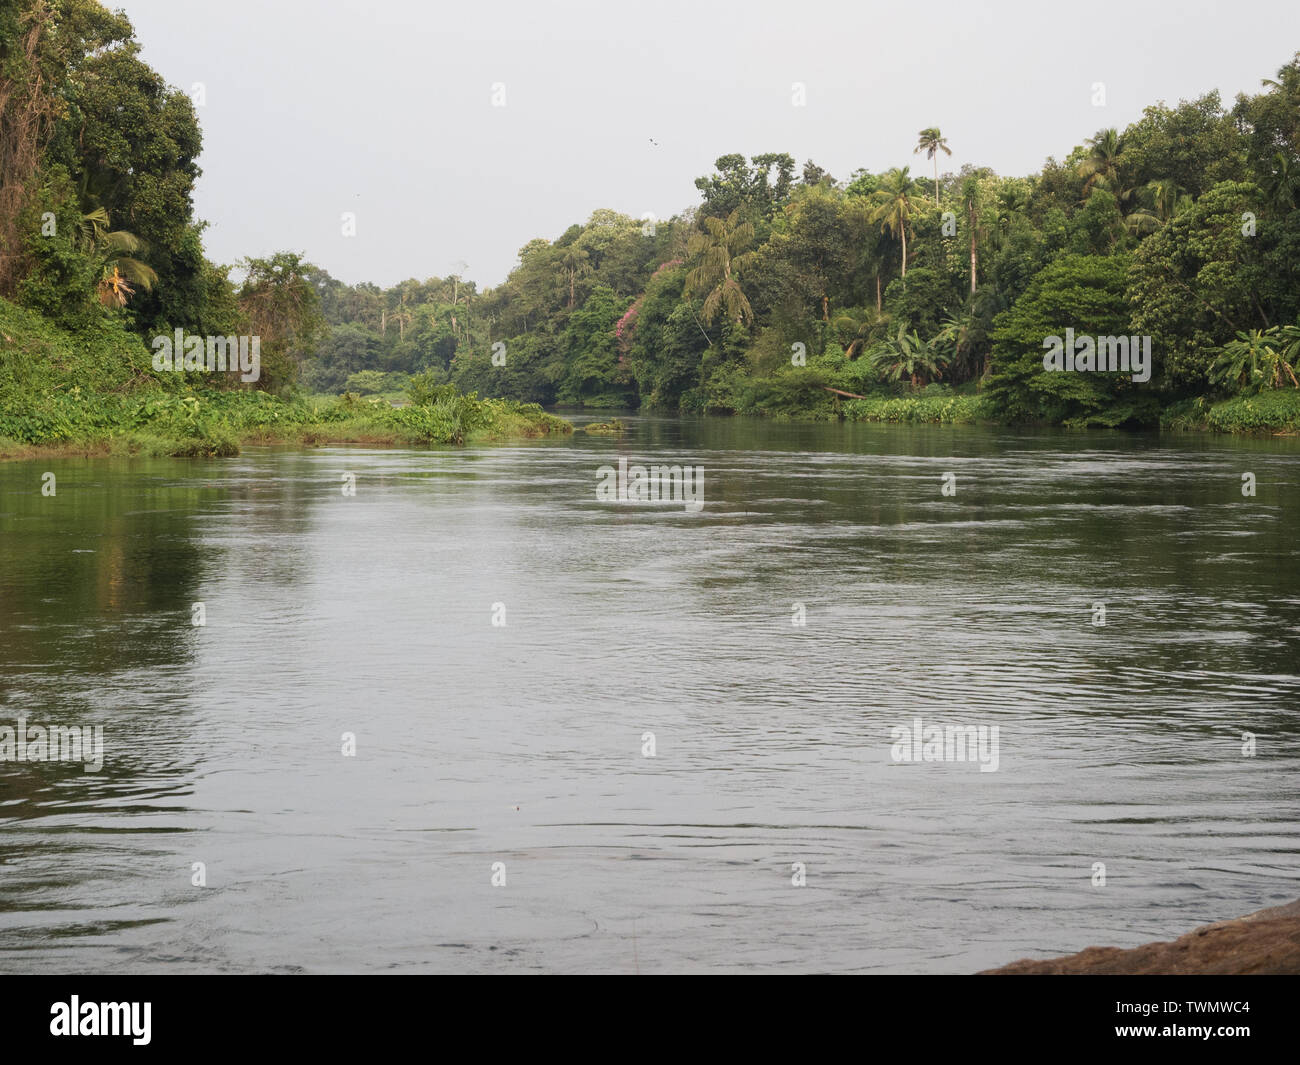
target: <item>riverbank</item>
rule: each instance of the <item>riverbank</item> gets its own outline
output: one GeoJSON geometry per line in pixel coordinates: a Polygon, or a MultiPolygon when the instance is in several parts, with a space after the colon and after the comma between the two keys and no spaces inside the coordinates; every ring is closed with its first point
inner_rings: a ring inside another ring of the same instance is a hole
{"type": "Polygon", "coordinates": [[[1073,955],[1037,961],[1024,959],[996,969],[985,971],[979,975],[1267,975],[1300,974],[1300,900],[1284,905],[1261,910],[1242,917],[1201,926],[1173,941],[1149,943],[1136,948],[1090,947],[1073,955]]]}
{"type": "MultiPolygon", "coordinates": [[[[1186,400],[1162,410],[1158,427],[1164,431],[1192,431],[1247,435],[1300,435],[1300,389],[1280,389],[1262,393],[1217,400],[1205,396],[1186,400]]],[[[935,388],[913,396],[856,398],[842,401],[835,414],[851,421],[951,424],[1006,424],[996,417],[985,395],[941,391],[935,388]]]]}
{"type": "Polygon", "coordinates": [[[155,372],[145,342],[116,322],[101,320],[74,335],[28,311],[0,299],[0,459],[109,454],[186,457],[235,455],[243,444],[294,443],[304,444],[355,443],[383,446],[461,444],[571,433],[572,424],[531,404],[466,396],[448,384],[425,389],[410,404],[397,408],[385,400],[345,394],[322,405],[248,389],[214,389],[206,374],[155,372]]]}
{"type": "MultiPolygon", "coordinates": [[[[146,343],[117,320],[90,317],[76,333],[56,326],[33,311],[0,300],[0,459],[113,454],[186,457],[235,455],[243,444],[295,443],[305,445],[348,443],[387,446],[454,445],[572,433],[572,424],[535,404],[460,393],[452,384],[430,385],[414,377],[412,402],[396,407],[389,396],[346,394],[326,399],[284,398],[246,388],[212,389],[210,374],[156,372],[146,343]]],[[[810,384],[806,387],[757,392],[738,411],[782,421],[853,421],[907,424],[999,424],[986,394],[933,385],[918,393],[865,395],[810,384]]],[[[1182,402],[1161,412],[1159,428],[1253,435],[1300,435],[1300,390],[1287,389],[1215,402],[1204,397],[1182,402]]]]}

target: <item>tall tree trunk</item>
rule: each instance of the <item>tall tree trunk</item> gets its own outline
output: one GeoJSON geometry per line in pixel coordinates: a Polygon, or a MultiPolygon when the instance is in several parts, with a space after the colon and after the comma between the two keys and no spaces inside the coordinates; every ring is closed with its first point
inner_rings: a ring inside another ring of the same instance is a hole
{"type": "Polygon", "coordinates": [[[882,313],[882,292],[881,273],[877,269],[876,276],[876,301],[878,314],[882,313]]]}
{"type": "Polygon", "coordinates": [[[902,256],[901,277],[905,282],[906,270],[907,251],[906,232],[906,225],[905,221],[901,229],[902,243],[902,256]]]}
{"type": "Polygon", "coordinates": [[[974,208],[972,203],[968,208],[968,222],[970,229],[970,290],[972,295],[976,294],[977,280],[977,251],[976,232],[974,208]]]}
{"type": "Polygon", "coordinates": [[[935,183],[935,201],[936,207],[940,206],[939,201],[938,168],[938,156],[936,151],[934,155],[935,183]]]}

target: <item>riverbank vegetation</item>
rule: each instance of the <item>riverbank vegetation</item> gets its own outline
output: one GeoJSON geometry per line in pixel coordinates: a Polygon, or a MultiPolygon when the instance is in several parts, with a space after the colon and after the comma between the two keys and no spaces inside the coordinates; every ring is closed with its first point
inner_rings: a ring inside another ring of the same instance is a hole
{"type": "Polygon", "coordinates": [[[459,275],[391,285],[345,284],[291,250],[222,266],[206,259],[192,201],[202,139],[192,102],[143,62],[128,20],[90,0],[23,0],[0,11],[0,435],[9,451],[39,445],[225,455],[247,440],[442,442],[566,431],[539,405],[883,421],[982,421],[1283,432],[1300,429],[1300,55],[1229,106],[1215,92],[1172,106],[1155,102],[1128,128],[1101,130],[1031,176],[1003,176],[973,162],[941,174],[940,162],[979,146],[953,144],[934,126],[898,149],[898,167],[837,177],[784,153],[722,155],[696,185],[700,201],[669,220],[637,219],[603,208],[553,239],[529,240],[507,280],[486,291],[459,275]],[[1151,380],[1123,373],[1050,373],[1042,367],[1046,336],[1151,337],[1151,380]],[[255,381],[228,372],[155,370],[150,347],[179,330],[196,337],[258,337],[261,363],[255,381]]]}
{"type": "Polygon", "coordinates": [[[241,282],[232,281],[233,269],[206,260],[191,200],[202,139],[191,100],[142,62],[128,19],[91,0],[27,0],[0,8],[0,456],[24,455],[39,447],[73,453],[233,455],[243,442],[455,444],[571,431],[571,425],[531,404],[508,398],[483,400],[426,376],[401,375],[394,385],[409,402],[397,407],[368,386],[312,404],[299,385],[303,367],[312,363],[326,326],[310,264],[290,252],[240,262],[241,282]],[[156,338],[171,338],[176,330],[198,339],[257,338],[259,358],[255,374],[155,368],[156,338]]]}
{"type": "Polygon", "coordinates": [[[0,299],[0,336],[7,348],[0,363],[0,458],[24,457],[45,451],[73,454],[132,454],[186,456],[236,455],[242,443],[351,443],[381,445],[459,444],[572,432],[570,424],[535,405],[504,399],[481,399],[419,376],[409,384],[410,403],[399,408],[382,399],[348,393],[316,403],[296,393],[280,395],[259,389],[214,389],[203,373],[159,374],[152,370],[151,354],[140,338],[111,319],[75,333],[59,328],[32,312],[0,299]]]}
{"type": "MultiPolygon", "coordinates": [[[[307,376],[321,389],[358,385],[418,369],[487,393],[568,406],[822,418],[985,420],[1050,424],[1284,431],[1300,427],[1300,56],[1228,106],[1215,91],[1176,106],[1154,103],[1127,129],[1103,129],[1030,177],[1006,177],[969,163],[954,174],[914,175],[907,164],[878,174],[859,170],[842,180],[782,153],[721,156],[712,174],[696,180],[701,202],[670,220],[636,219],[605,209],[553,239],[530,240],[505,284],[483,292],[459,277],[407,281],[387,289],[313,274],[328,327],[307,376]],[[1052,373],[1043,368],[1044,339],[1068,331],[1081,336],[1151,338],[1150,380],[1119,372],[1052,373]]],[[[940,129],[921,130],[914,152],[936,163],[951,151],[940,129]]]]}

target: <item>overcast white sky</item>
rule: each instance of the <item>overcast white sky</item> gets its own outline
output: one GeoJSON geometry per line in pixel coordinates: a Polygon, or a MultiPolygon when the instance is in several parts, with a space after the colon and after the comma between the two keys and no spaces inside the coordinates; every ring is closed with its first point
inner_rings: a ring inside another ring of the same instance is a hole
{"type": "Polygon", "coordinates": [[[874,0],[667,0],[626,6],[614,0],[432,0],[105,0],[131,16],[146,60],[180,89],[204,82],[207,104],[199,109],[205,144],[196,201],[210,258],[223,262],[282,249],[298,250],[342,280],[388,283],[457,271],[488,286],[503,280],[524,243],[538,235],[552,239],[599,207],[664,218],[699,200],[692,183],[722,154],[788,151],[802,164],[809,157],[842,180],[855,168],[931,167],[912,152],[919,128],[938,125],[954,150],[944,169],[985,164],[1004,174],[1029,174],[1105,126],[1125,126],[1153,101],[1176,102],[1218,87],[1227,102],[1239,91],[1254,91],[1300,48],[1300,5],[1294,0],[1062,3],[1056,0],[881,3],[874,0]],[[340,235],[340,214],[355,211],[357,236],[340,235]],[[806,85],[806,107],[792,106],[794,82],[806,85]],[[1094,82],[1105,82],[1106,107],[1092,105],[1094,82]],[[505,108],[492,105],[492,84],[505,83],[505,108]]]}

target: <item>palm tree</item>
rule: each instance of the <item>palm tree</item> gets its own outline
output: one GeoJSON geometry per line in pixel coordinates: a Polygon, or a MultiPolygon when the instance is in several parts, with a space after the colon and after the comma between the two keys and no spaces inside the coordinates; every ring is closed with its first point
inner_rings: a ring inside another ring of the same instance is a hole
{"type": "Polygon", "coordinates": [[[938,127],[931,127],[920,131],[917,147],[913,150],[915,155],[925,150],[928,158],[934,160],[935,180],[935,205],[939,206],[939,187],[937,154],[941,151],[951,157],[952,153],[938,127]]]}
{"type": "Polygon", "coordinates": [[[991,242],[994,250],[1000,250],[1015,218],[1024,215],[1028,207],[1028,192],[1020,183],[1002,185],[998,191],[996,201],[996,221],[991,236],[991,242]]]}
{"type": "Polygon", "coordinates": [[[1289,325],[1262,330],[1239,331],[1233,341],[1228,342],[1213,363],[1208,376],[1212,383],[1242,391],[1258,393],[1270,388],[1282,388],[1289,380],[1294,388],[1300,388],[1293,363],[1300,357],[1300,325],[1289,325]]]}
{"type": "Polygon", "coordinates": [[[1089,143],[1089,153],[1079,164],[1078,169],[1079,175],[1085,177],[1084,192],[1085,200],[1096,183],[1107,184],[1114,182],[1118,172],[1118,161],[1124,147],[1121,135],[1113,127],[1099,131],[1089,143]]]}
{"type": "Polygon", "coordinates": [[[949,365],[961,365],[964,353],[971,353],[974,349],[979,318],[972,299],[961,313],[948,313],[942,323],[940,331],[932,342],[932,347],[950,349],[949,365]]]}
{"type": "Polygon", "coordinates": [[[1138,205],[1125,216],[1124,221],[1130,233],[1144,235],[1153,232],[1190,204],[1191,198],[1183,187],[1169,177],[1154,180],[1139,188],[1132,190],[1132,198],[1138,205]]]}
{"type": "Polygon", "coordinates": [[[149,291],[158,280],[158,274],[150,267],[132,255],[146,249],[145,242],[133,234],[124,230],[111,231],[109,213],[101,206],[82,214],[80,222],[80,243],[82,251],[97,263],[99,276],[96,286],[97,297],[104,307],[123,308],[138,287],[149,291]]]}
{"type": "Polygon", "coordinates": [[[898,381],[907,376],[914,389],[918,387],[923,376],[933,381],[942,378],[942,371],[948,360],[940,350],[948,339],[942,333],[928,342],[923,342],[915,331],[908,335],[906,331],[906,323],[900,323],[897,335],[872,347],[867,354],[870,364],[884,379],[898,381]]]}
{"type": "Polygon", "coordinates": [[[966,212],[968,226],[970,234],[970,291],[973,296],[977,289],[977,241],[981,233],[979,223],[980,196],[979,181],[975,175],[970,175],[963,182],[961,188],[961,200],[966,212]]]}
{"type": "Polygon", "coordinates": [[[1278,79],[1262,79],[1261,84],[1266,87],[1278,89],[1287,95],[1300,96],[1300,64],[1294,60],[1278,70],[1278,79]]]}
{"type": "Polygon", "coordinates": [[[692,233],[687,248],[688,258],[699,260],[686,277],[686,289],[692,295],[705,295],[702,311],[705,322],[712,323],[723,309],[729,319],[741,325],[753,321],[753,312],[750,304],[733,274],[733,268],[741,269],[752,260],[754,253],[744,251],[754,240],[754,227],[749,221],[743,221],[738,207],[725,220],[710,216],[701,219],[705,229],[692,233]]]}
{"type": "Polygon", "coordinates": [[[882,275],[885,269],[891,246],[888,236],[874,224],[873,215],[877,205],[873,198],[855,195],[849,197],[845,205],[844,219],[849,243],[857,253],[857,264],[855,269],[874,278],[876,297],[876,311],[879,316],[883,309],[882,275]]]}
{"type": "Polygon", "coordinates": [[[1267,189],[1270,202],[1280,213],[1290,211],[1296,207],[1296,193],[1300,178],[1294,171],[1290,157],[1279,151],[1274,157],[1273,168],[1269,177],[1267,189]]]}
{"type": "Polygon", "coordinates": [[[1150,181],[1146,187],[1158,218],[1163,222],[1167,222],[1179,211],[1190,204],[1190,198],[1186,189],[1169,177],[1150,181]]]}
{"type": "Polygon", "coordinates": [[[858,315],[840,314],[831,325],[844,349],[845,357],[852,360],[868,348],[889,320],[889,314],[867,308],[858,315]]]}
{"type": "Polygon", "coordinates": [[[910,175],[908,167],[896,168],[884,175],[877,191],[877,205],[871,216],[873,221],[880,222],[882,232],[887,231],[897,239],[901,238],[902,250],[901,276],[905,283],[907,260],[907,234],[912,218],[922,209],[915,198],[920,194],[917,182],[910,175]]]}

